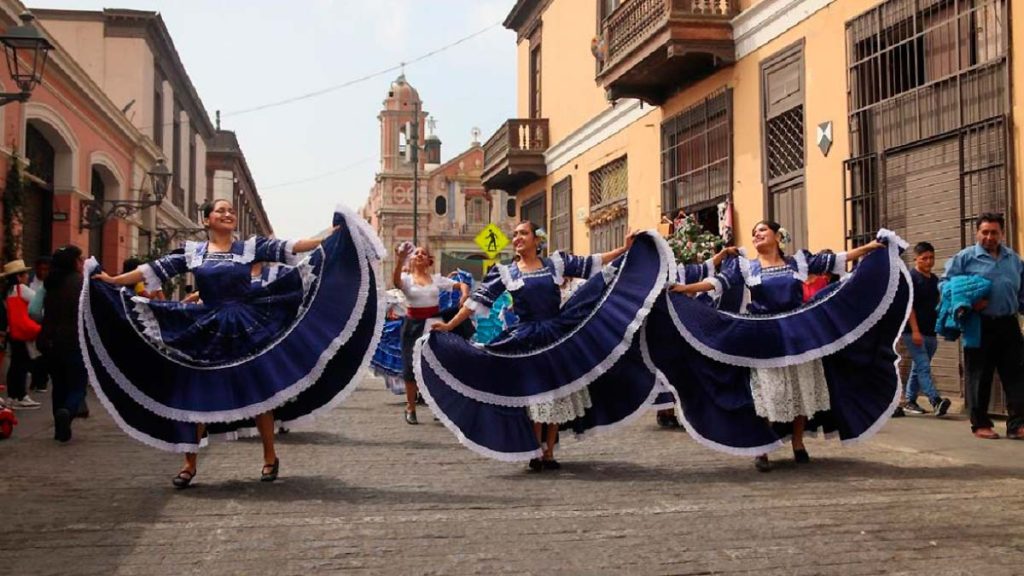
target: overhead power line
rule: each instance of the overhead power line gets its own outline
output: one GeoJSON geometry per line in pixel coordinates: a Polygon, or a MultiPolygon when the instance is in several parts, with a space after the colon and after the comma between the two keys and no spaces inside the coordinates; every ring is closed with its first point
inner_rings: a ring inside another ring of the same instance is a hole
{"type": "Polygon", "coordinates": [[[377,156],[368,156],[352,163],[336,169],[315,175],[291,181],[278,183],[267,186],[261,186],[258,190],[263,191],[316,181],[330,176],[345,172],[369,161],[374,160],[377,156]]]}
{"type": "MultiPolygon", "coordinates": [[[[222,113],[222,116],[237,116],[285,105],[330,93],[398,71],[409,65],[421,62],[480,36],[497,27],[501,26],[501,22],[496,22],[471,34],[407,61],[378,71],[312,92],[252,107],[222,113]]],[[[153,126],[136,126],[141,132],[148,133],[153,131],[153,126]]],[[[170,127],[175,125],[174,121],[163,123],[162,127],[170,127]]]]}
{"type": "Polygon", "coordinates": [[[501,25],[499,21],[471,34],[405,62],[378,71],[373,73],[305,94],[261,105],[223,113],[223,116],[234,116],[246,114],[271,108],[281,106],[316,97],[339,90],[403,69],[405,66],[423,61],[471,40],[501,25]]]}

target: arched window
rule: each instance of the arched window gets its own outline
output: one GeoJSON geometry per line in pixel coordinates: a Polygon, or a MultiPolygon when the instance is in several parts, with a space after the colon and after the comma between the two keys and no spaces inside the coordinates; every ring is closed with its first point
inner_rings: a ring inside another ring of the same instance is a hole
{"type": "Polygon", "coordinates": [[[434,207],[436,215],[445,215],[447,212],[447,199],[443,196],[436,196],[435,199],[435,207],[434,207]]]}

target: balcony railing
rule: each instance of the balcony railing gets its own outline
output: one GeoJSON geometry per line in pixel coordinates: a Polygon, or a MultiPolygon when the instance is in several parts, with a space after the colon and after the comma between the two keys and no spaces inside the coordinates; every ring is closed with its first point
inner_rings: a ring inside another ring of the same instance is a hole
{"type": "Polygon", "coordinates": [[[631,96],[658,103],[674,88],[693,82],[714,71],[718,65],[735,61],[730,20],[740,12],[738,0],[625,0],[602,23],[602,37],[604,48],[599,66],[598,81],[608,89],[612,97],[631,96]]]}
{"type": "Polygon", "coordinates": [[[547,119],[511,119],[501,126],[498,130],[484,145],[484,157],[483,180],[487,189],[502,189],[510,193],[514,193],[527,184],[545,175],[546,169],[544,154],[549,146],[549,131],[547,119]]]}

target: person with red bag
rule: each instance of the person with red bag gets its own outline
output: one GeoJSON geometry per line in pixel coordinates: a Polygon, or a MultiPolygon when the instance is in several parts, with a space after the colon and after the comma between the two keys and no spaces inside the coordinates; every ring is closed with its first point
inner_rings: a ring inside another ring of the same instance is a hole
{"type": "Polygon", "coordinates": [[[27,286],[30,268],[25,265],[24,261],[19,259],[4,264],[2,277],[6,279],[7,291],[6,303],[8,324],[8,338],[11,357],[7,377],[8,396],[11,400],[10,406],[15,409],[38,409],[41,405],[27,394],[26,382],[32,363],[28,345],[36,340],[42,327],[29,317],[28,308],[35,292],[27,286]]]}

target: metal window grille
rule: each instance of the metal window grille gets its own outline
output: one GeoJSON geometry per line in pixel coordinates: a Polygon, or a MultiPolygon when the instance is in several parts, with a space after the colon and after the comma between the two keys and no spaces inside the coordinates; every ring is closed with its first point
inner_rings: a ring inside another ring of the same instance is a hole
{"type": "Polygon", "coordinates": [[[552,209],[550,243],[550,250],[572,250],[571,226],[572,220],[571,207],[572,187],[571,176],[567,176],[552,187],[552,209]]]}
{"type": "Polygon", "coordinates": [[[805,137],[803,104],[788,110],[766,121],[766,132],[767,164],[769,181],[773,182],[792,175],[803,170],[805,154],[805,137]]]}
{"type": "Polygon", "coordinates": [[[855,246],[869,240],[880,225],[891,227],[896,208],[887,194],[895,175],[886,175],[885,158],[896,151],[938,139],[955,138],[962,159],[960,173],[962,236],[964,244],[971,242],[973,216],[984,210],[1007,210],[1009,187],[1007,172],[1007,120],[1009,93],[1008,38],[1008,0],[889,0],[847,23],[848,92],[851,157],[846,163],[847,242],[855,246]]]}
{"type": "Polygon", "coordinates": [[[628,216],[626,205],[628,194],[628,166],[626,157],[621,157],[590,173],[589,177],[590,191],[590,241],[592,253],[605,252],[623,244],[626,232],[628,216]]]}
{"type": "Polygon", "coordinates": [[[690,213],[720,202],[728,197],[731,192],[732,150],[732,89],[723,89],[662,123],[662,213],[673,214],[680,208],[690,213]]]}
{"type": "Polygon", "coordinates": [[[589,177],[590,189],[590,206],[592,210],[606,206],[626,199],[628,190],[628,170],[626,157],[621,157],[590,173],[589,177]]]}

